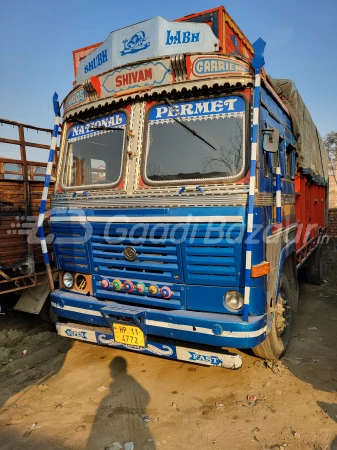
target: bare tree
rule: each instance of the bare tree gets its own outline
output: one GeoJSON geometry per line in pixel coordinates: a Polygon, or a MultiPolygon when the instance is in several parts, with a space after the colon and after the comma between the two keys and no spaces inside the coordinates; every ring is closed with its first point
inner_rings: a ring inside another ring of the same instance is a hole
{"type": "Polygon", "coordinates": [[[216,171],[223,172],[223,168],[225,167],[230,175],[235,175],[240,171],[242,164],[243,149],[242,148],[243,142],[242,135],[243,137],[242,120],[236,120],[236,130],[227,138],[226,136],[226,141],[218,150],[214,150],[214,154],[205,158],[203,162],[202,169],[203,173],[216,171]]]}
{"type": "Polygon", "coordinates": [[[335,178],[336,180],[337,160],[337,132],[336,130],[332,130],[325,136],[324,140],[324,144],[326,148],[329,160],[329,171],[335,178]]]}
{"type": "Polygon", "coordinates": [[[152,162],[148,161],[147,164],[146,169],[146,173],[148,177],[153,178],[157,180],[161,178],[161,177],[165,175],[164,172],[163,167],[154,161],[152,162]]]}

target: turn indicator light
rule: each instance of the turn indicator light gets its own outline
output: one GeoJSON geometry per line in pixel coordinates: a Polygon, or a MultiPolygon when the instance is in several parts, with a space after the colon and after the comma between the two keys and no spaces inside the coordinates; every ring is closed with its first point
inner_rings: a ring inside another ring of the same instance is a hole
{"type": "Polygon", "coordinates": [[[166,299],[170,299],[172,295],[172,292],[170,288],[166,286],[163,286],[160,290],[162,297],[166,299]]]}
{"type": "Polygon", "coordinates": [[[138,284],[137,282],[136,288],[137,292],[142,294],[145,293],[146,289],[146,287],[144,283],[140,282],[138,284]]]}
{"type": "Polygon", "coordinates": [[[113,280],[112,285],[114,289],[118,291],[119,290],[121,289],[123,285],[122,286],[122,282],[118,279],[114,279],[116,280],[113,280]]]}
{"type": "Polygon", "coordinates": [[[104,289],[108,289],[110,285],[110,283],[108,279],[102,279],[101,281],[101,285],[104,289]]]}
{"type": "Polygon", "coordinates": [[[133,283],[129,280],[126,280],[123,285],[124,288],[126,292],[132,292],[134,288],[134,287],[133,283]]]}
{"type": "Polygon", "coordinates": [[[155,285],[150,285],[148,288],[149,293],[152,295],[154,295],[158,293],[158,287],[155,285]]]}

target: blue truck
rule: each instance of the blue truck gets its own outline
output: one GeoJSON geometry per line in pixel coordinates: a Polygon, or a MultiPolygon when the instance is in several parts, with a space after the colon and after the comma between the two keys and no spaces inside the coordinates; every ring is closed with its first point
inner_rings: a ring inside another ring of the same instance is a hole
{"type": "Polygon", "coordinates": [[[269,78],[264,71],[264,40],[258,39],[252,46],[224,8],[220,7],[171,22],[159,17],[112,32],[106,41],[74,52],[75,84],[63,103],[63,128],[55,192],[51,201],[50,225],[54,238],[54,259],[59,272],[59,287],[50,294],[59,335],[88,342],[201,364],[238,369],[242,363],[241,356],[233,350],[251,348],[257,356],[277,360],[285,351],[289,341],[292,311],[296,311],[298,294],[297,271],[304,267],[312,282],[319,283],[321,278],[321,242],[326,230],[327,164],[321,139],[293,83],[269,78]],[[308,229],[305,215],[311,207],[315,209],[308,229]],[[303,127],[299,117],[308,117],[306,131],[299,136],[303,127]],[[306,190],[306,205],[300,194],[301,188],[306,190]]]}

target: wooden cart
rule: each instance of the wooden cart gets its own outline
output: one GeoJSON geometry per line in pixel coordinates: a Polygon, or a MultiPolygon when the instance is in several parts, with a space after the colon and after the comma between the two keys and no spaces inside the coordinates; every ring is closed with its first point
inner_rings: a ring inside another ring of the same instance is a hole
{"type": "MultiPolygon", "coordinates": [[[[26,148],[48,149],[50,145],[25,141],[25,130],[35,130],[40,136],[47,135],[51,138],[52,130],[24,124],[0,118],[0,126],[9,125],[17,129],[19,139],[10,139],[1,137],[2,128],[0,128],[0,143],[9,145],[7,154],[11,154],[11,146],[20,146],[20,159],[14,159],[0,156],[0,307],[3,294],[17,293],[21,294],[15,308],[24,311],[39,314],[43,308],[46,299],[49,293],[49,287],[45,269],[43,257],[37,233],[37,222],[47,163],[32,161],[27,161],[26,148]]],[[[45,226],[46,237],[50,233],[46,219],[45,226]]],[[[57,160],[57,151],[54,163],[54,173],[57,160]]],[[[50,237],[49,242],[50,254],[52,254],[50,237]]],[[[54,187],[51,181],[50,193],[54,187]]],[[[9,127],[4,126],[4,130],[9,127]]]]}

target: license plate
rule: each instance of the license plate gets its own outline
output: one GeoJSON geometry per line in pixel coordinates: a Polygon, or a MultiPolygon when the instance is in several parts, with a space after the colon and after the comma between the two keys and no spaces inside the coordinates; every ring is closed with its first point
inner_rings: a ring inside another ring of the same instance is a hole
{"type": "Polygon", "coordinates": [[[114,339],[116,342],[128,345],[141,347],[145,347],[145,337],[143,331],[139,327],[127,325],[116,323],[114,323],[113,326],[114,335],[114,339]]]}

